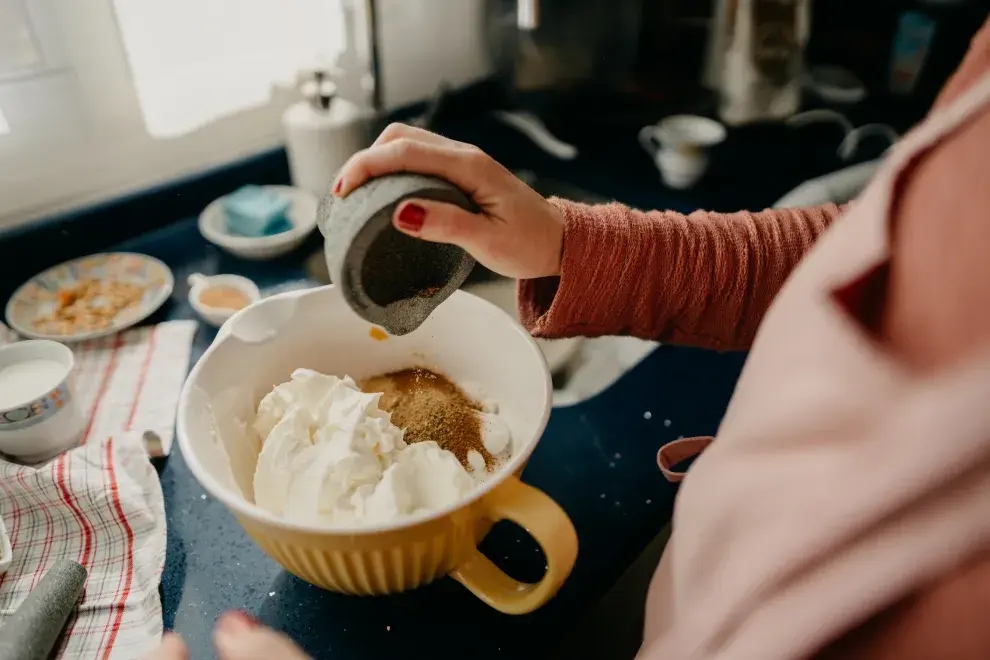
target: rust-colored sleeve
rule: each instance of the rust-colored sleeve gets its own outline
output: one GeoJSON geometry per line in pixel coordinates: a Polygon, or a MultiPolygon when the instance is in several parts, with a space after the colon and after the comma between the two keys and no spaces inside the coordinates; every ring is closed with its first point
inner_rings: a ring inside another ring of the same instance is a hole
{"type": "Polygon", "coordinates": [[[594,206],[552,199],[566,219],[560,277],[521,281],[519,285],[519,313],[524,325],[535,335],[548,338],[625,334],[667,342],[725,350],[747,350],[767,308],[786,278],[819,236],[843,210],[834,204],[812,208],[724,214],[699,211],[687,215],[671,212],[641,212],[616,203],[594,206]]]}

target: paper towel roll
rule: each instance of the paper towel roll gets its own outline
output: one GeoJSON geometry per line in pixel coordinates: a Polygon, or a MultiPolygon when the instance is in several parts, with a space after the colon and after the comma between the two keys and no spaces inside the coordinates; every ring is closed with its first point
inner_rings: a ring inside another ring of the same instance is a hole
{"type": "Polygon", "coordinates": [[[361,108],[345,99],[335,97],[326,110],[310,101],[301,101],[288,108],[283,115],[287,151],[292,181],[294,185],[319,196],[323,195],[341,167],[351,155],[369,145],[372,112],[361,108]]]}

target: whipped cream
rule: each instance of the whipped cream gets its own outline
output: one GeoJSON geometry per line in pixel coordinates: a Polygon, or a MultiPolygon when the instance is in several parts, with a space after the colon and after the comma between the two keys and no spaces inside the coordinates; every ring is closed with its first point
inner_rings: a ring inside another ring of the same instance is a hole
{"type": "Polygon", "coordinates": [[[277,386],[260,402],[254,425],[263,442],[254,478],[255,503],[267,511],[291,521],[312,524],[371,524],[391,521],[399,517],[447,507],[467,495],[477,483],[452,453],[431,442],[405,443],[402,430],[390,422],[390,415],[378,408],[380,394],[363,393],[351,378],[325,375],[308,369],[296,369],[288,382],[277,386]]]}

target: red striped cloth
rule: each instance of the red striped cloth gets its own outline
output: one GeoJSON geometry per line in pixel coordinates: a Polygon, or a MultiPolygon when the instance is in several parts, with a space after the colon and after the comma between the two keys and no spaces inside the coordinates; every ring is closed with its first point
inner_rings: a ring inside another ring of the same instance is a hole
{"type": "Polygon", "coordinates": [[[163,451],[167,452],[174,430],[175,407],[187,369],[195,323],[183,321],[136,329],[115,336],[82,343],[73,347],[77,362],[71,386],[89,420],[80,446],[41,466],[25,466],[0,460],[0,512],[6,524],[13,548],[12,564],[0,578],[0,621],[13,612],[49,568],[64,557],[80,562],[90,571],[81,604],[68,625],[57,656],[67,658],[140,658],[154,648],[162,632],[162,615],[158,587],[164,562],[166,542],[164,504],[160,484],[145,447],[148,439],[160,438],[163,451]]]}

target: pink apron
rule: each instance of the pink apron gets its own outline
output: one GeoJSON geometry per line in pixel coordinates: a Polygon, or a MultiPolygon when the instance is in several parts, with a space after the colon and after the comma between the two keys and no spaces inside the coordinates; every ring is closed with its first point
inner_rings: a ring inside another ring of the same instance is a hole
{"type": "MultiPolygon", "coordinates": [[[[934,114],[894,148],[871,184],[846,215],[830,228],[788,280],[765,317],[716,440],[693,465],[676,501],[672,535],[651,585],[641,658],[687,660],[692,658],[774,660],[806,657],[922,585],[990,546],[990,355],[932,377],[915,376],[882,348],[832,294],[889,259],[888,219],[894,185],[908,163],[969,120],[990,102],[990,76],[986,76],[957,101],[934,114]]],[[[667,476],[678,480],[673,464],[704,448],[711,439],[693,438],[666,446],[658,458],[667,476]]]]}

